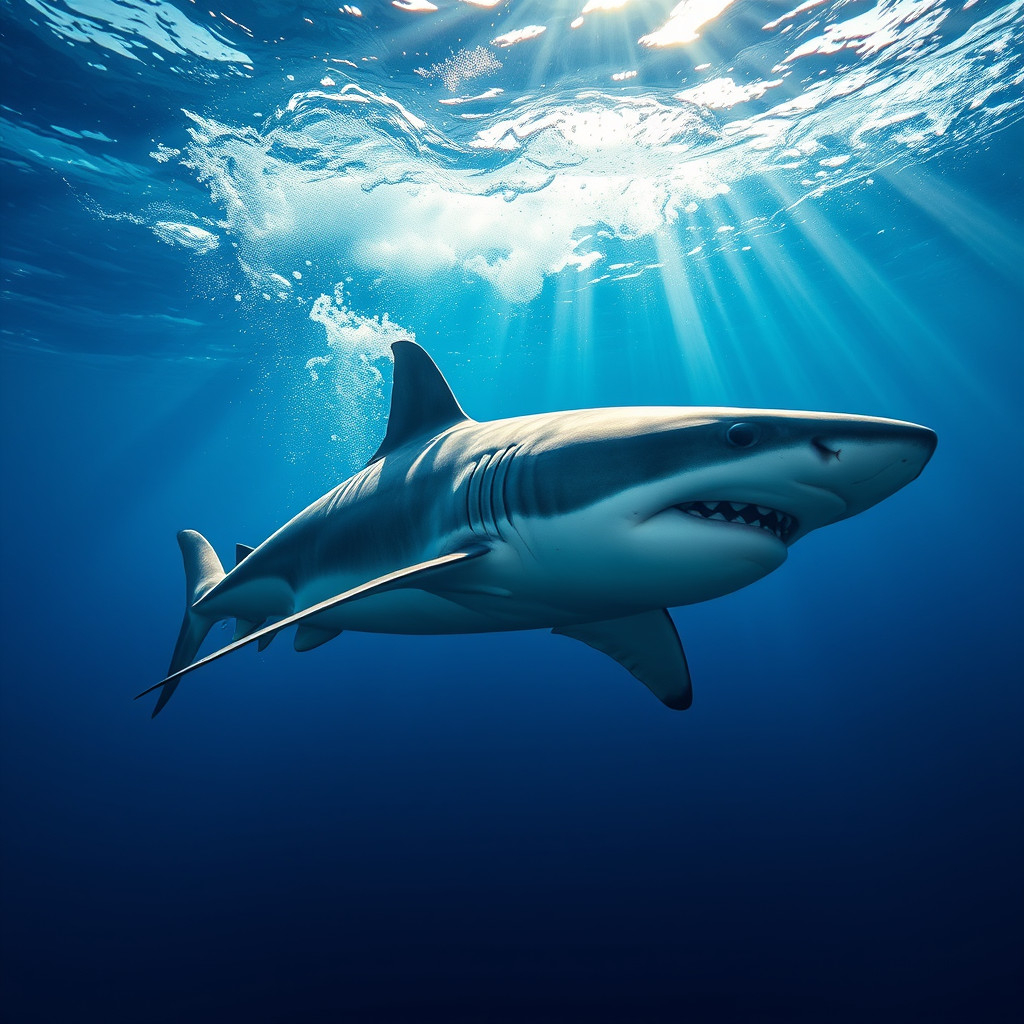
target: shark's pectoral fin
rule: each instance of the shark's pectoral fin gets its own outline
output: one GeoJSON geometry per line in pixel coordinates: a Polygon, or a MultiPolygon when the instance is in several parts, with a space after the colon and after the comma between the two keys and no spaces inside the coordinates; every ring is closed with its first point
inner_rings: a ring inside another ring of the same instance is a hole
{"type": "Polygon", "coordinates": [[[303,652],[311,650],[333,639],[343,631],[339,629],[324,628],[308,623],[302,623],[297,628],[293,645],[296,652],[303,652]]]}
{"type": "Polygon", "coordinates": [[[668,707],[678,710],[688,709],[692,702],[691,679],[684,652],[673,622],[667,610],[657,610],[628,617],[555,628],[554,633],[572,637],[613,658],[643,683],[668,707]]]}
{"type": "MultiPolygon", "coordinates": [[[[459,564],[486,554],[489,549],[481,546],[431,559],[390,573],[349,590],[255,631],[200,659],[172,672],[164,679],[137,695],[136,699],[163,687],[173,688],[182,677],[198,668],[223,657],[252,643],[257,643],[262,650],[277,633],[290,626],[295,625],[336,607],[380,593],[398,589],[419,587],[429,578],[459,564]]],[[[160,708],[167,702],[163,699],[156,707],[160,708]]]]}

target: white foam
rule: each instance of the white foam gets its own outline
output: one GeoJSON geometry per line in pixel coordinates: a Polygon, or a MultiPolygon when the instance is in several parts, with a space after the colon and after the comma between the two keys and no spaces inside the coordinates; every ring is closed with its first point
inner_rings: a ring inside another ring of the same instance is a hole
{"type": "Polygon", "coordinates": [[[400,10],[416,13],[430,13],[438,11],[438,7],[427,0],[392,0],[392,5],[400,10]]]}
{"type": "Polygon", "coordinates": [[[588,0],[580,13],[586,15],[591,13],[617,10],[626,6],[632,0],[588,0]]]}
{"type": "Polygon", "coordinates": [[[415,332],[392,322],[386,312],[380,316],[363,315],[348,306],[342,283],[337,284],[332,295],[323,294],[314,302],[309,317],[324,328],[329,352],[311,358],[304,364],[313,385],[330,387],[336,409],[334,420],[345,425],[346,453],[352,468],[366,460],[378,441],[386,412],[383,370],[392,359],[391,343],[404,339],[415,340],[415,332]]]}
{"type": "MultiPolygon", "coordinates": [[[[478,102],[496,98],[502,94],[504,90],[498,87],[494,87],[483,92],[472,96],[455,97],[442,99],[437,102],[443,105],[461,105],[467,103],[478,102]]],[[[462,115],[467,117],[475,115],[462,115]]]]}
{"type": "Polygon", "coordinates": [[[217,248],[219,244],[219,239],[217,235],[196,225],[169,221],[157,221],[151,227],[152,232],[161,240],[169,244],[175,244],[200,254],[209,252],[217,248]]]}
{"type": "Polygon", "coordinates": [[[719,17],[735,0],[682,0],[671,12],[667,21],[662,27],[640,38],[640,45],[659,48],[682,45],[695,41],[700,38],[700,28],[719,17]]]}
{"type": "MultiPolygon", "coordinates": [[[[855,31],[870,30],[866,21],[815,37],[846,45],[850,67],[828,77],[788,78],[785,98],[773,103],[779,79],[740,83],[723,76],[677,93],[647,88],[640,96],[580,91],[514,95],[450,129],[451,111],[425,95],[377,93],[350,83],[339,91],[298,93],[260,129],[194,116],[188,164],[208,186],[254,285],[272,295],[288,291],[268,275],[288,273],[312,252],[331,254],[345,270],[413,286],[450,287],[469,277],[485,281],[507,300],[524,303],[538,294],[547,276],[594,265],[619,241],[653,237],[680,220],[694,236],[686,246],[713,250],[716,230],[726,220],[738,236],[763,229],[765,210],[744,219],[710,201],[766,174],[786,174],[787,205],[862,177],[868,171],[932,152],[942,138],[963,145],[1004,123],[1022,103],[1016,66],[1004,71],[1005,55],[1023,38],[1020,1],[1006,6],[941,45],[923,32],[937,9],[924,0],[913,9],[894,0],[874,20],[893,42],[879,50],[880,37],[854,39],[855,31]],[[723,114],[734,104],[768,98],[759,112],[739,118],[723,114]],[[970,106],[989,87],[1002,86],[989,106],[970,106]]],[[[441,102],[496,99],[497,89],[441,102]]],[[[805,59],[782,41],[778,47],[791,63],[805,59]]],[[[427,72],[442,77],[449,69],[444,60],[427,72]]]]}
{"type": "Polygon", "coordinates": [[[536,38],[546,31],[546,26],[538,25],[530,25],[498,36],[491,40],[491,44],[499,47],[506,48],[528,40],[536,38]]]}
{"type": "Polygon", "coordinates": [[[676,94],[677,98],[713,109],[727,109],[735,105],[763,97],[768,90],[782,85],[782,78],[769,81],[757,81],[738,86],[730,76],[711,80],[676,94]]]}
{"type": "Polygon", "coordinates": [[[149,157],[160,163],[167,163],[172,159],[181,155],[181,150],[176,148],[169,147],[162,143],[158,143],[157,148],[149,153],[149,157]]]}
{"type": "MultiPolygon", "coordinates": [[[[344,361],[354,358],[366,361],[391,360],[391,343],[404,339],[415,340],[415,332],[392,322],[386,312],[381,316],[370,316],[359,313],[348,306],[343,283],[335,286],[333,295],[321,294],[314,302],[309,315],[311,320],[322,325],[327,333],[327,344],[333,355],[344,361]]],[[[331,356],[321,357],[329,361],[331,356]]]]}
{"type": "Polygon", "coordinates": [[[471,50],[464,48],[443,61],[433,64],[429,69],[417,68],[417,73],[426,78],[439,78],[449,91],[455,92],[462,82],[500,69],[502,65],[490,50],[483,46],[478,46],[471,50]]]}

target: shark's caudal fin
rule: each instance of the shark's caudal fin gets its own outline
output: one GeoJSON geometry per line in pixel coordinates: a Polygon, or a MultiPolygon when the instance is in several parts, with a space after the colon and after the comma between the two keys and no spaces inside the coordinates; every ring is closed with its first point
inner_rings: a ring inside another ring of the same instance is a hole
{"type": "MultiPolygon", "coordinates": [[[[216,619],[202,615],[194,610],[194,604],[225,576],[220,560],[207,540],[196,531],[185,530],[178,533],[177,537],[183,558],[186,580],[186,610],[167,674],[172,675],[192,662],[202,643],[216,619]]],[[[172,695],[177,685],[176,681],[164,687],[153,712],[153,718],[161,711],[172,695]]]]}

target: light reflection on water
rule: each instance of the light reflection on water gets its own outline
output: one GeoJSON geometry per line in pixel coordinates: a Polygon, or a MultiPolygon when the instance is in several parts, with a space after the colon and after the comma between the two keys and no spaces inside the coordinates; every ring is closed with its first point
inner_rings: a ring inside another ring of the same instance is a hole
{"type": "MultiPolygon", "coordinates": [[[[386,389],[388,342],[396,333],[446,341],[457,350],[484,343],[499,358],[514,338],[549,339],[546,379],[551,402],[571,383],[592,379],[595,346],[612,344],[640,365],[653,344],[689,383],[685,400],[727,402],[764,379],[763,361],[794,396],[831,376],[882,402],[924,350],[945,375],[983,392],[958,354],[877,263],[896,198],[1013,282],[1021,277],[1021,242],[982,195],[970,195],[932,169],[960,151],[976,152],[1019,118],[1024,92],[1024,3],[886,0],[870,5],[813,0],[797,5],[690,0],[679,3],[440,0],[435,4],[346,5],[328,14],[296,4],[246,4],[246,16],[151,0],[118,3],[24,0],[20,25],[72,64],[84,99],[77,122],[6,107],[3,116],[5,170],[21,180],[57,177],[84,217],[151,233],[150,257],[113,264],[127,292],[134,274],[162,280],[157,261],[172,257],[208,303],[234,306],[216,317],[236,339],[238,316],[252,339],[277,335],[267,374],[287,370],[306,383],[309,402],[329,384],[350,414],[368,408],[366,430],[376,430],[386,389]],[[860,338],[881,336],[888,360],[877,366],[860,338]]],[[[12,301],[73,308],[68,295],[18,289],[31,275],[26,251],[12,301]]],[[[187,342],[221,354],[232,349],[208,330],[187,342]]],[[[42,92],[47,73],[25,67],[25,80],[42,92]]]]}

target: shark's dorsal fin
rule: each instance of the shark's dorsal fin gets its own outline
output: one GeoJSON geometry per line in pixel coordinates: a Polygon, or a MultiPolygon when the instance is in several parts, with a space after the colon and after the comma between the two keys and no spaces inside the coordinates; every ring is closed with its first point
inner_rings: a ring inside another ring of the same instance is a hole
{"type": "Polygon", "coordinates": [[[667,610],[656,610],[623,618],[555,628],[551,632],[572,637],[613,658],[643,683],[668,707],[677,710],[684,710],[690,707],[692,700],[691,680],[684,652],[673,622],[667,610]]]}
{"type": "Polygon", "coordinates": [[[412,341],[402,340],[392,344],[394,359],[394,380],[389,418],[384,440],[368,464],[378,461],[411,441],[421,438],[425,441],[455,424],[469,419],[459,405],[442,374],[426,351],[412,341]]]}

